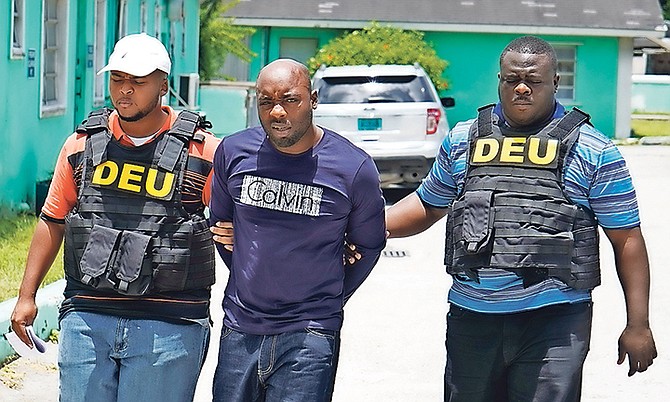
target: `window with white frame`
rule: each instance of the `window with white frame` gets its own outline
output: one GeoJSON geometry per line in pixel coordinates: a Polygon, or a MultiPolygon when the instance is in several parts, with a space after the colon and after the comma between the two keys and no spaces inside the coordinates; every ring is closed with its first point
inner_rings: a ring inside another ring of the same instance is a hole
{"type": "Polygon", "coordinates": [[[67,57],[68,51],[67,42],[69,0],[43,0],[43,19],[41,70],[41,116],[60,114],[65,110],[67,97],[67,89],[68,63],[67,57]]]}
{"type": "MultiPolygon", "coordinates": [[[[228,54],[225,59],[222,67],[218,73],[227,79],[233,79],[239,81],[248,81],[250,77],[249,76],[249,63],[231,54],[228,54]]],[[[248,36],[240,40],[249,48],[250,39],[248,36]]]]}
{"type": "Polygon", "coordinates": [[[11,35],[10,54],[10,58],[22,58],[25,54],[24,38],[25,30],[25,13],[24,0],[11,0],[11,11],[12,15],[11,24],[11,35]]]}
{"type": "Polygon", "coordinates": [[[127,31],[128,9],[128,0],[119,0],[118,27],[118,37],[121,38],[127,35],[127,31]]]}
{"type": "Polygon", "coordinates": [[[154,36],[160,40],[161,39],[162,29],[162,7],[160,4],[156,4],[154,11],[154,36]]]}
{"type": "Polygon", "coordinates": [[[101,106],[104,104],[105,92],[105,75],[97,75],[97,71],[105,66],[107,57],[107,42],[106,38],[107,26],[107,0],[96,0],[95,5],[95,27],[94,50],[94,87],[93,102],[94,106],[101,106]]]}
{"type": "Polygon", "coordinates": [[[565,46],[555,45],[554,47],[557,55],[558,67],[558,73],[560,77],[558,89],[556,96],[559,100],[568,101],[575,101],[575,83],[576,61],[576,46],[565,46]]]}
{"type": "Polygon", "coordinates": [[[318,38],[280,38],[280,58],[289,58],[305,63],[318,51],[318,38]]]}

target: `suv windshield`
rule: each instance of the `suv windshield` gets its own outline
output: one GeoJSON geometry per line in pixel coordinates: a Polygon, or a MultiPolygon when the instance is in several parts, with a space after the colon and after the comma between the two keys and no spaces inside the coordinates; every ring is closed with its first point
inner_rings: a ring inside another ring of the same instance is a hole
{"type": "Polygon", "coordinates": [[[412,75],[404,76],[377,76],[373,77],[367,76],[325,77],[315,83],[315,88],[318,92],[319,98],[319,103],[326,104],[353,103],[413,102],[430,102],[434,101],[426,78],[412,75]]]}

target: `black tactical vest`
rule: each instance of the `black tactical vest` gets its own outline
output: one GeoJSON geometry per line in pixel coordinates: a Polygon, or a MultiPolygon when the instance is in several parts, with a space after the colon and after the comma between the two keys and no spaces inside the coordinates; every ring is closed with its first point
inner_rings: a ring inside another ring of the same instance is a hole
{"type": "Polygon", "coordinates": [[[513,272],[522,277],[526,287],[554,276],[574,289],[590,289],[600,284],[599,254],[597,221],[591,211],[572,203],[564,193],[563,170],[567,156],[578,136],[580,126],[588,121],[588,116],[576,108],[560,119],[555,119],[539,133],[528,136],[505,136],[493,121],[493,105],[480,108],[477,120],[470,128],[467,170],[463,189],[448,210],[445,261],[447,271],[453,275],[463,275],[478,281],[478,270],[484,268],[496,268],[513,272]]]}
{"type": "Polygon", "coordinates": [[[87,134],[83,160],[83,169],[76,208],[66,217],[65,248],[65,272],[68,278],[95,289],[129,295],[149,295],[172,291],[203,289],[213,284],[215,277],[215,251],[208,223],[202,212],[188,213],[181,204],[181,187],[188,158],[189,141],[204,141],[201,133],[195,134],[204,121],[194,112],[182,111],[171,129],[153,141],[137,147],[126,147],[113,138],[109,131],[107,122],[109,109],[93,111],[76,131],[87,134]]]}

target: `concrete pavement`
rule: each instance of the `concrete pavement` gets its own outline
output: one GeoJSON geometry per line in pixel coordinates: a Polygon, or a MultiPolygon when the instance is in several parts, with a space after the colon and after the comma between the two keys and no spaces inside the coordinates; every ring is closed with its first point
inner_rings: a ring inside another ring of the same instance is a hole
{"type": "MultiPolygon", "coordinates": [[[[439,401],[442,397],[442,375],[444,363],[445,299],[450,280],[443,267],[444,222],[440,222],[426,232],[410,238],[390,240],[385,254],[366,282],[347,304],[342,335],[342,349],[334,398],[334,402],[358,402],[377,401],[392,402],[439,401]]],[[[659,355],[654,364],[647,372],[627,378],[627,365],[617,366],[617,340],[625,324],[625,311],[622,292],[616,276],[611,248],[603,235],[602,260],[603,284],[594,291],[595,307],[591,348],[585,366],[583,396],[584,402],[617,401],[639,401],[654,402],[667,400],[667,374],[670,370],[670,315],[665,310],[670,304],[670,272],[664,263],[670,260],[667,231],[670,226],[670,215],[667,211],[670,200],[670,147],[654,146],[620,147],[628,162],[637,190],[643,224],[642,229],[647,242],[652,270],[651,309],[650,316],[659,355]]],[[[23,390],[13,390],[0,383],[0,401],[57,401],[57,373],[54,367],[55,353],[51,353],[41,368],[21,359],[7,366],[5,371],[23,372],[23,390]]],[[[196,402],[210,401],[212,379],[218,347],[221,317],[220,301],[225,281],[225,267],[221,264],[220,276],[214,289],[213,317],[215,322],[210,349],[196,393],[196,402]]]]}

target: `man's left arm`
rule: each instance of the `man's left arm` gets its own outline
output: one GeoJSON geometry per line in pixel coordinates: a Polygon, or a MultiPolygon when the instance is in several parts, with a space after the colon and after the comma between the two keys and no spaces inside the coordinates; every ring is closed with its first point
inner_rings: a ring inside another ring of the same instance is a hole
{"type": "Polygon", "coordinates": [[[372,159],[368,158],[362,165],[356,176],[352,189],[352,201],[353,207],[349,217],[346,236],[347,242],[356,246],[356,250],[362,257],[354,265],[345,265],[344,286],[344,299],[347,300],[365,280],[377,262],[386,242],[385,213],[385,202],[380,188],[379,175],[372,159]]]}
{"type": "MultiPolygon", "coordinates": [[[[622,364],[628,355],[629,363],[629,376],[646,370],[657,354],[649,322],[649,301],[650,279],[649,264],[646,247],[641,230],[635,190],[625,160],[616,146],[608,140],[603,142],[603,148],[597,155],[598,160],[594,160],[592,180],[585,183],[588,190],[588,202],[613,247],[616,269],[624,294],[627,317],[627,323],[618,341],[619,353],[617,364],[622,364]]],[[[588,158],[593,153],[584,153],[582,157],[588,158]]],[[[592,135],[595,140],[600,138],[596,135],[592,135]]]]}
{"type": "Polygon", "coordinates": [[[628,377],[638,372],[643,372],[653,363],[653,359],[658,356],[649,322],[649,301],[650,275],[647,251],[642,233],[639,226],[628,229],[608,229],[604,230],[613,247],[617,272],[624,293],[627,316],[626,326],[619,339],[619,354],[617,364],[623,364],[627,354],[629,361],[628,377]]]}

